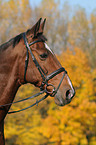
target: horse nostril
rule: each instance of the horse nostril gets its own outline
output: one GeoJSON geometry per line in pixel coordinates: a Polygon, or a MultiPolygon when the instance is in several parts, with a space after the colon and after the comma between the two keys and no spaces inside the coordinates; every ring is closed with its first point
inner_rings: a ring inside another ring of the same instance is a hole
{"type": "Polygon", "coordinates": [[[73,96],[73,94],[71,90],[67,90],[66,93],[66,99],[68,100],[72,98],[73,96]]]}
{"type": "Polygon", "coordinates": [[[66,93],[66,99],[69,99],[69,97],[68,97],[70,93],[70,90],[67,90],[66,93]]]}

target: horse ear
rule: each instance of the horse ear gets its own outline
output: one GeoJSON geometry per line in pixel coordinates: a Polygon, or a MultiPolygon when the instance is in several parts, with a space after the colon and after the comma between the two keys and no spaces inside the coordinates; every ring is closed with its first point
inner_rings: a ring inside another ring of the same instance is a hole
{"type": "Polygon", "coordinates": [[[37,22],[32,28],[27,31],[27,33],[28,35],[33,34],[33,37],[36,37],[38,33],[40,26],[40,25],[42,18],[40,18],[37,22]]]}
{"type": "Polygon", "coordinates": [[[41,17],[35,25],[34,25],[32,29],[34,29],[34,37],[36,37],[38,33],[40,26],[40,24],[42,19],[41,17]]]}
{"type": "Polygon", "coordinates": [[[32,34],[33,35],[33,39],[34,38],[38,35],[43,33],[44,28],[46,19],[45,18],[43,21],[41,17],[37,22],[32,28],[27,31],[27,32],[28,35],[32,34]],[[42,20],[42,22],[40,21],[42,20]]]}
{"type": "Polygon", "coordinates": [[[38,34],[42,34],[43,32],[46,20],[46,17],[43,22],[41,24],[39,28],[38,34]]]}

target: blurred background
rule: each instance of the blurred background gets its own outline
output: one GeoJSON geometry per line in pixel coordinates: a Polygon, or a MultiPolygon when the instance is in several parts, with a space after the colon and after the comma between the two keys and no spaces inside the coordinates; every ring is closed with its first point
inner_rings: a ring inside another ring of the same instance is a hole
{"type": "MultiPolygon", "coordinates": [[[[49,97],[38,105],[32,108],[17,114],[7,115],[5,122],[5,131],[6,145],[96,145],[96,1],[94,0],[44,0],[0,0],[0,44],[1,44],[32,27],[37,21],[41,17],[47,19],[45,29],[45,35],[49,41],[47,43],[57,56],[62,65],[68,72],[76,91],[76,95],[70,104],[63,107],[58,107],[54,102],[54,98],[49,97]]],[[[23,86],[19,89],[15,98],[15,101],[32,95],[40,90],[29,84],[23,86]]],[[[28,106],[32,104],[34,100],[24,102],[11,106],[11,110],[17,110],[28,106]]]]}

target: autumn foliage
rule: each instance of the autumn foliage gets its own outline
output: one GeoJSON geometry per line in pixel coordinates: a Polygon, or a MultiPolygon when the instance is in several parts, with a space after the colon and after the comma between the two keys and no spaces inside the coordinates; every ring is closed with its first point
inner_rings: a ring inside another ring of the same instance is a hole
{"type": "MultiPolygon", "coordinates": [[[[61,145],[96,145],[96,64],[96,38],[96,26],[95,22],[96,18],[95,12],[91,14],[89,20],[87,17],[84,9],[79,9],[70,19],[70,6],[65,2],[61,13],[58,8],[59,0],[57,3],[53,0],[52,1],[48,0],[46,2],[43,0],[42,1],[40,6],[36,8],[31,8],[28,0],[12,0],[6,1],[0,0],[0,42],[3,43],[7,40],[15,35],[28,29],[38,18],[43,16],[47,17],[48,21],[47,25],[45,29],[45,33],[48,39],[48,43],[53,50],[57,53],[57,57],[60,62],[68,72],[71,79],[76,92],[76,94],[71,103],[63,107],[57,106],[54,102],[54,98],[49,97],[44,101],[37,106],[17,114],[7,115],[5,122],[5,131],[6,145],[61,145]],[[45,5],[48,5],[47,9],[45,9],[45,5]],[[6,9],[8,10],[6,14],[6,9]]],[[[29,84],[23,86],[19,89],[17,94],[14,101],[33,95],[40,90],[29,84]]],[[[28,106],[37,100],[33,99],[28,101],[13,105],[12,104],[11,110],[17,110],[28,106]]]]}

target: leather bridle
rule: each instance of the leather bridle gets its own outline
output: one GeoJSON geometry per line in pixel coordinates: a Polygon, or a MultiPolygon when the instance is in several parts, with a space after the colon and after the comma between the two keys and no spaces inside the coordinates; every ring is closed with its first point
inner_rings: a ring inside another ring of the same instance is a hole
{"type": "Polygon", "coordinates": [[[24,80],[26,82],[27,82],[26,79],[26,75],[28,66],[29,58],[29,52],[31,55],[32,59],[38,70],[41,76],[43,81],[42,82],[40,88],[40,92],[30,97],[23,99],[20,100],[12,103],[1,105],[0,106],[1,107],[9,106],[16,103],[22,102],[27,100],[38,96],[44,93],[46,93],[46,95],[39,100],[35,100],[37,101],[33,104],[25,108],[15,111],[8,112],[8,114],[19,112],[20,112],[29,108],[33,107],[34,105],[38,105],[38,103],[45,99],[50,95],[50,96],[54,97],[57,92],[58,91],[61,84],[64,78],[65,74],[67,74],[67,72],[64,67],[62,67],[60,68],[48,75],[46,75],[44,71],[40,65],[39,64],[32,52],[30,48],[30,46],[38,42],[44,42],[43,40],[39,40],[39,39],[35,41],[34,41],[31,43],[29,45],[26,37],[26,33],[23,33],[23,37],[25,45],[27,50],[26,54],[25,65],[24,80]],[[61,73],[62,71],[63,73],[63,75],[57,88],[55,88],[56,87],[52,84],[49,84],[48,81],[57,75],[61,73]],[[50,86],[53,87],[53,88],[52,92],[48,91],[48,87],[50,86]],[[44,88],[45,86],[45,90],[44,88]]]}
{"type": "Polygon", "coordinates": [[[45,72],[43,70],[36,59],[32,52],[30,48],[30,46],[38,42],[42,42],[42,40],[39,40],[39,39],[35,41],[34,41],[31,43],[29,45],[26,37],[26,33],[23,33],[23,37],[25,45],[27,49],[26,57],[25,62],[25,68],[24,79],[26,83],[26,74],[28,65],[29,57],[29,52],[30,52],[32,59],[38,70],[43,80],[41,86],[40,85],[40,90],[43,90],[44,85],[45,86],[45,90],[48,95],[50,92],[51,96],[55,96],[55,95],[57,92],[61,84],[64,77],[67,72],[64,67],[62,67],[57,70],[46,76],[45,72]],[[60,82],[56,90],[55,86],[52,84],[48,84],[48,81],[60,73],[63,72],[64,72],[64,73],[60,82]],[[51,92],[48,91],[47,88],[48,87],[50,86],[53,87],[53,91],[51,92]]]}

